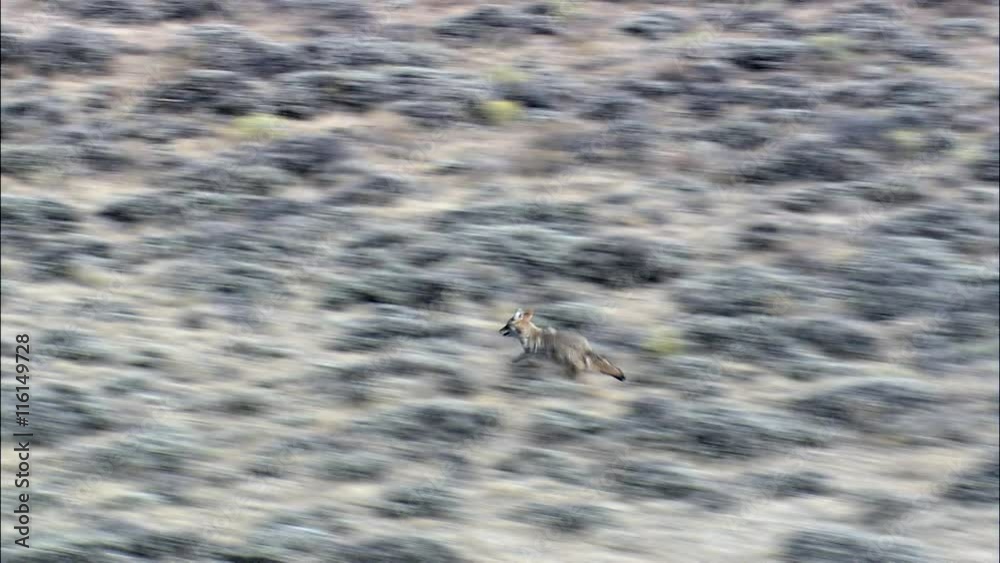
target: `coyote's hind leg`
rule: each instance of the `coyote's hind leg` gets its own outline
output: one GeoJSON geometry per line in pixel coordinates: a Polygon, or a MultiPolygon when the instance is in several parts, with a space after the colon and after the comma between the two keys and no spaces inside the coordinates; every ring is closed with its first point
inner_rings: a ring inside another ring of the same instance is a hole
{"type": "Polygon", "coordinates": [[[571,380],[576,380],[581,370],[580,367],[574,364],[570,363],[565,365],[564,372],[567,378],[571,380]]]}

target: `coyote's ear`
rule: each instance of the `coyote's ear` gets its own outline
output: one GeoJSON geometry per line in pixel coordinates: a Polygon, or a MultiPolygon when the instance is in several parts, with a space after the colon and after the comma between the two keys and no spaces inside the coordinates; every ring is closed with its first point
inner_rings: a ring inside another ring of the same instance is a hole
{"type": "Polygon", "coordinates": [[[530,308],[523,311],[523,319],[526,320],[530,320],[533,316],[534,313],[533,309],[530,309],[530,308]]]}
{"type": "Polygon", "coordinates": [[[515,311],[513,318],[516,322],[522,319],[524,315],[524,313],[523,309],[519,308],[515,311]]]}

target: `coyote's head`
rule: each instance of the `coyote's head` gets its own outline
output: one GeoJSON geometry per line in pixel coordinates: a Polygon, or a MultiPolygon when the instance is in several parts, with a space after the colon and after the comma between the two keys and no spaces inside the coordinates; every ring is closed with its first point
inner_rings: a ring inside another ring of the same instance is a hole
{"type": "Polygon", "coordinates": [[[534,312],[530,309],[524,310],[519,308],[507,322],[499,331],[502,336],[519,336],[527,330],[534,312]]]}

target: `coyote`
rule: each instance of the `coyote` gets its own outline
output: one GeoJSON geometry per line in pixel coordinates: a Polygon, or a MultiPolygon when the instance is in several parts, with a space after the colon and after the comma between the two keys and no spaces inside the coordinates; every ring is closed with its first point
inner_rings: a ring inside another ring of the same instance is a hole
{"type": "Polygon", "coordinates": [[[586,338],[576,333],[559,331],[551,327],[540,328],[532,323],[533,311],[529,309],[525,310],[519,308],[499,331],[502,336],[517,336],[524,350],[519,356],[513,359],[512,363],[516,364],[535,354],[543,354],[551,361],[562,366],[567,377],[574,380],[580,372],[591,368],[622,381],[626,379],[623,372],[604,357],[594,352],[586,338]]]}

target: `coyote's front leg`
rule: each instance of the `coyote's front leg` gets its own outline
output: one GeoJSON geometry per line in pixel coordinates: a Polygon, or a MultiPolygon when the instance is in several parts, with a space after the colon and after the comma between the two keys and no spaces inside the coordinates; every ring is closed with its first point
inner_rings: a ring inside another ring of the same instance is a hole
{"type": "Polygon", "coordinates": [[[581,371],[580,367],[572,363],[564,365],[564,374],[568,379],[572,380],[576,380],[578,376],[581,371]]]}
{"type": "Polygon", "coordinates": [[[522,352],[521,354],[511,360],[511,364],[517,364],[530,357],[532,355],[528,352],[522,352]]]}

